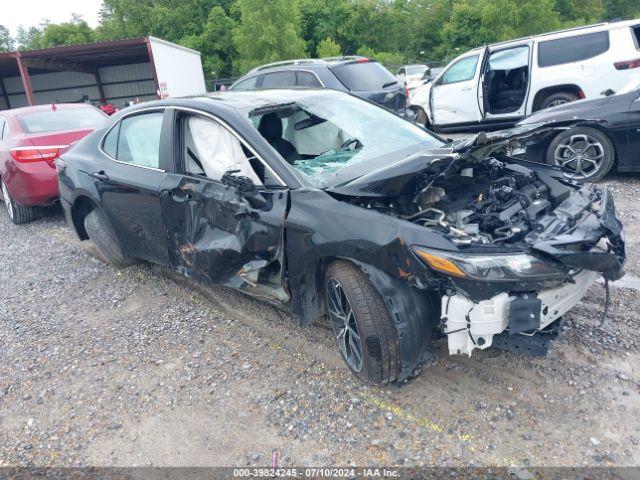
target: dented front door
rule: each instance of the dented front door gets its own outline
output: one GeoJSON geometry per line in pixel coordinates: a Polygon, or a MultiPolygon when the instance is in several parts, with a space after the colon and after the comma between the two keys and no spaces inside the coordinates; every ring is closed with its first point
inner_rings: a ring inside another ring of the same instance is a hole
{"type": "Polygon", "coordinates": [[[161,189],[162,210],[169,238],[171,264],[179,272],[189,277],[237,288],[255,296],[274,301],[284,302],[290,298],[283,287],[283,223],[286,211],[288,190],[282,189],[262,189],[248,193],[242,193],[236,188],[209,179],[175,174],[168,175],[161,189]]]}

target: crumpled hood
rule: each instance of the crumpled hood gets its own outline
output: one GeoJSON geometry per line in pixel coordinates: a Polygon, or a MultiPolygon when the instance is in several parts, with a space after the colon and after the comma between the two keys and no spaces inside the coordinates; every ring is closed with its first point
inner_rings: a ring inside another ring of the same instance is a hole
{"type": "Polygon", "coordinates": [[[510,145],[525,144],[536,140],[559,128],[566,128],[584,122],[576,122],[572,120],[547,124],[530,124],[518,126],[510,129],[487,133],[479,133],[467,139],[452,142],[444,147],[424,150],[375,170],[342,184],[332,186],[326,189],[328,192],[342,195],[364,197],[394,197],[405,193],[415,176],[422,173],[428,169],[437,169],[441,163],[443,169],[453,161],[463,158],[472,158],[478,161],[482,161],[493,153],[506,150],[510,145]]]}

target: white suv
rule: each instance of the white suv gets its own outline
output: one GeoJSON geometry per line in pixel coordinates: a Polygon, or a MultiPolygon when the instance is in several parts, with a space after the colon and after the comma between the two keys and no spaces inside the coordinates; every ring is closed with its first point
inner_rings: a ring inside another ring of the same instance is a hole
{"type": "Polygon", "coordinates": [[[460,131],[487,128],[495,129],[509,127],[532,112],[582,98],[595,98],[608,89],[616,91],[634,78],[640,76],[640,19],[600,24],[545,34],[474,49],[456,58],[432,81],[414,90],[410,102],[413,109],[422,108],[427,113],[428,123],[433,129],[441,131],[460,131]]]}

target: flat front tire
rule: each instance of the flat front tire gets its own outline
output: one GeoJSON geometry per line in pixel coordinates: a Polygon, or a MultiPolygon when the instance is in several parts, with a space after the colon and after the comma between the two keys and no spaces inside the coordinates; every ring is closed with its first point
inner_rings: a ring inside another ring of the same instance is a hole
{"type": "Polygon", "coordinates": [[[98,210],[94,208],[85,218],[84,223],[85,229],[89,237],[96,246],[99,252],[107,262],[117,268],[123,268],[135,263],[135,260],[125,255],[122,251],[117,239],[108,224],[102,213],[98,210]]]}
{"type": "Polygon", "coordinates": [[[374,384],[382,385],[396,381],[400,372],[400,349],[396,329],[382,298],[369,279],[359,267],[349,262],[341,260],[330,264],[325,276],[325,300],[334,335],[343,358],[351,371],[363,381],[374,384]]]}
{"type": "Polygon", "coordinates": [[[33,221],[35,217],[35,209],[31,207],[22,206],[15,201],[11,195],[4,181],[0,180],[3,200],[10,220],[15,224],[24,224],[33,221]]]}

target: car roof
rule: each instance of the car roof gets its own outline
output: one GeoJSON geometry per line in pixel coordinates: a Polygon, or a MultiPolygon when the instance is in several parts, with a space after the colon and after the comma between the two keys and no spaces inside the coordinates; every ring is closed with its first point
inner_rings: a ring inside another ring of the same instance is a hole
{"type": "Polygon", "coordinates": [[[491,44],[488,47],[503,46],[534,39],[549,40],[559,38],[563,38],[614,29],[627,28],[633,26],[640,25],[640,19],[634,19],[636,20],[631,20],[607,22],[559,30],[515,39],[491,44]]]}
{"type": "Polygon", "coordinates": [[[344,93],[330,89],[298,88],[274,88],[270,89],[263,89],[234,91],[230,90],[221,92],[212,93],[202,98],[207,99],[213,102],[220,102],[231,107],[244,112],[268,106],[293,102],[314,96],[322,96],[347,95],[344,93]]]}
{"type": "Polygon", "coordinates": [[[328,57],[315,59],[311,58],[303,59],[297,59],[275,62],[259,66],[246,73],[243,77],[260,72],[283,69],[310,68],[326,68],[333,67],[345,64],[363,62],[363,61],[372,62],[375,61],[363,56],[351,55],[353,56],[348,56],[328,57]]]}
{"type": "Polygon", "coordinates": [[[53,104],[49,104],[29,106],[2,110],[2,114],[16,116],[32,113],[48,111],[52,110],[55,105],[55,110],[68,110],[88,108],[97,109],[93,105],[82,103],[57,103],[53,104]]]}
{"type": "Polygon", "coordinates": [[[289,88],[279,88],[248,90],[230,90],[214,92],[201,96],[163,99],[145,102],[122,109],[111,118],[118,118],[125,114],[138,110],[159,107],[181,106],[204,109],[208,107],[221,107],[225,109],[235,110],[243,115],[255,109],[259,109],[268,106],[289,103],[311,97],[324,96],[349,95],[333,89],[319,89],[299,87],[289,88]]]}

